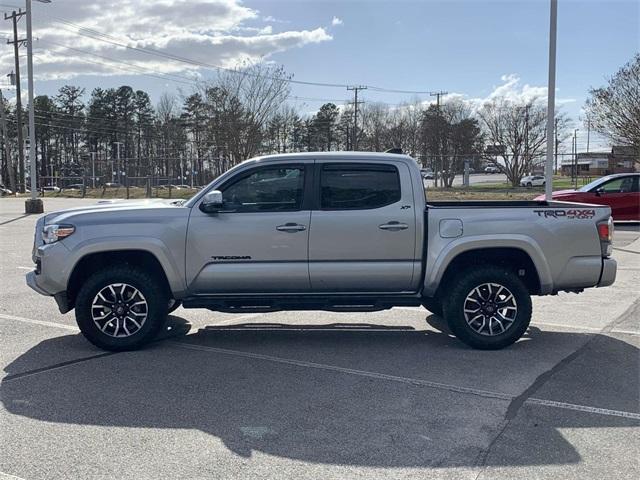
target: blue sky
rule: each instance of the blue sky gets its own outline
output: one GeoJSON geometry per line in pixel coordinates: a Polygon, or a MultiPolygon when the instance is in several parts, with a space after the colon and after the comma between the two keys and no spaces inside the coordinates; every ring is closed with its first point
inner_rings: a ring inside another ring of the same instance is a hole
{"type": "MultiPolygon", "coordinates": [[[[36,53],[37,94],[53,94],[62,84],[71,83],[88,88],[126,85],[147,90],[156,101],[163,92],[190,91],[191,85],[131,73],[131,67],[104,60],[110,58],[136,64],[141,72],[208,78],[215,72],[121,49],[98,38],[77,35],[77,25],[85,26],[131,45],[144,46],[213,64],[230,66],[242,58],[280,63],[299,80],[346,84],[363,84],[402,90],[443,90],[472,99],[484,99],[497,92],[513,96],[543,93],[547,82],[549,0],[511,1],[458,0],[454,1],[377,1],[157,0],[104,0],[95,3],[77,0],[55,0],[51,5],[35,5],[36,53]],[[83,51],[70,51],[71,46],[83,51]]],[[[577,119],[590,86],[599,86],[640,49],[640,3],[636,0],[559,0],[557,95],[563,110],[577,119]]],[[[349,99],[351,94],[344,89],[294,85],[292,95],[308,98],[349,99]]],[[[361,96],[367,101],[398,103],[417,96],[367,91],[361,96]]],[[[8,45],[0,51],[0,69],[11,71],[12,55],[8,45]]],[[[302,112],[314,111],[323,101],[295,100],[302,112]]],[[[1,9],[5,11],[18,0],[3,0],[1,9]]],[[[0,30],[7,34],[9,22],[0,30]]]]}

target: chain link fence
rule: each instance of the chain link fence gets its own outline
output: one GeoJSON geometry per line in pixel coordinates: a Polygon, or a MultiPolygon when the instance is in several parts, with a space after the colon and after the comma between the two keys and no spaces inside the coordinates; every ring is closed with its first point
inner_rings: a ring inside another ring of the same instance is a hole
{"type": "Polygon", "coordinates": [[[39,178],[39,191],[43,196],[52,195],[59,195],[82,198],[124,198],[128,199],[143,198],[189,198],[202,187],[179,183],[179,178],[174,178],[155,176],[147,176],[131,177],[122,175],[118,181],[112,181],[106,177],[68,176],[44,176],[39,178]]]}

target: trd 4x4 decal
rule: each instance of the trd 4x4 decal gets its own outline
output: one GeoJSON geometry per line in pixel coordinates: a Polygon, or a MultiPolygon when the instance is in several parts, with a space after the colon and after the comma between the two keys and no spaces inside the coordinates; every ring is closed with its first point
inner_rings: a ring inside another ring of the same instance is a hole
{"type": "Polygon", "coordinates": [[[595,210],[591,209],[580,209],[558,210],[536,210],[532,211],[540,217],[549,218],[549,217],[556,218],[560,218],[564,217],[570,219],[592,219],[595,215],[595,210]]]}

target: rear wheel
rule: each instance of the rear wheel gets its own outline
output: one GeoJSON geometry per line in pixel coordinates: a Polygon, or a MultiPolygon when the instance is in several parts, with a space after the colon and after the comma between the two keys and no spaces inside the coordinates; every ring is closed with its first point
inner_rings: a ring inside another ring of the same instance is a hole
{"type": "Polygon", "coordinates": [[[150,342],[162,329],[166,320],[169,302],[165,290],[152,275],[139,268],[124,264],[114,266],[94,273],[85,281],[76,298],[76,320],[81,331],[89,341],[100,348],[113,351],[132,350],[137,349],[150,342]]]}
{"type": "Polygon", "coordinates": [[[529,188],[531,188],[533,186],[531,182],[529,182],[525,185],[529,188]]]}
{"type": "Polygon", "coordinates": [[[498,349],[503,348],[517,341],[526,331],[531,320],[532,308],[530,295],[526,287],[516,275],[507,269],[491,266],[480,266],[471,270],[467,270],[449,284],[453,286],[443,303],[444,315],[452,332],[463,342],[476,349],[498,349]]]}

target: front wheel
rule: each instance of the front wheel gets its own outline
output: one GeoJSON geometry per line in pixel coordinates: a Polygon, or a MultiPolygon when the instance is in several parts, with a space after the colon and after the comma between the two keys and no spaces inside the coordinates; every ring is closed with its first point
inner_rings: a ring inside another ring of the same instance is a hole
{"type": "Polygon", "coordinates": [[[77,294],[75,309],[76,313],[76,320],[81,331],[88,340],[99,348],[112,351],[135,350],[152,341],[162,329],[166,321],[169,302],[164,288],[153,276],[141,269],[130,265],[122,264],[98,271],[89,276],[77,294]]]}
{"type": "Polygon", "coordinates": [[[493,266],[480,266],[462,273],[450,284],[454,286],[445,298],[443,308],[445,317],[451,330],[459,340],[474,348],[481,349],[500,349],[512,344],[522,337],[529,325],[532,313],[531,297],[526,287],[516,275],[507,269],[493,266]]]}
{"type": "Polygon", "coordinates": [[[529,182],[525,185],[529,188],[531,188],[533,186],[531,182],[529,182]]]}

